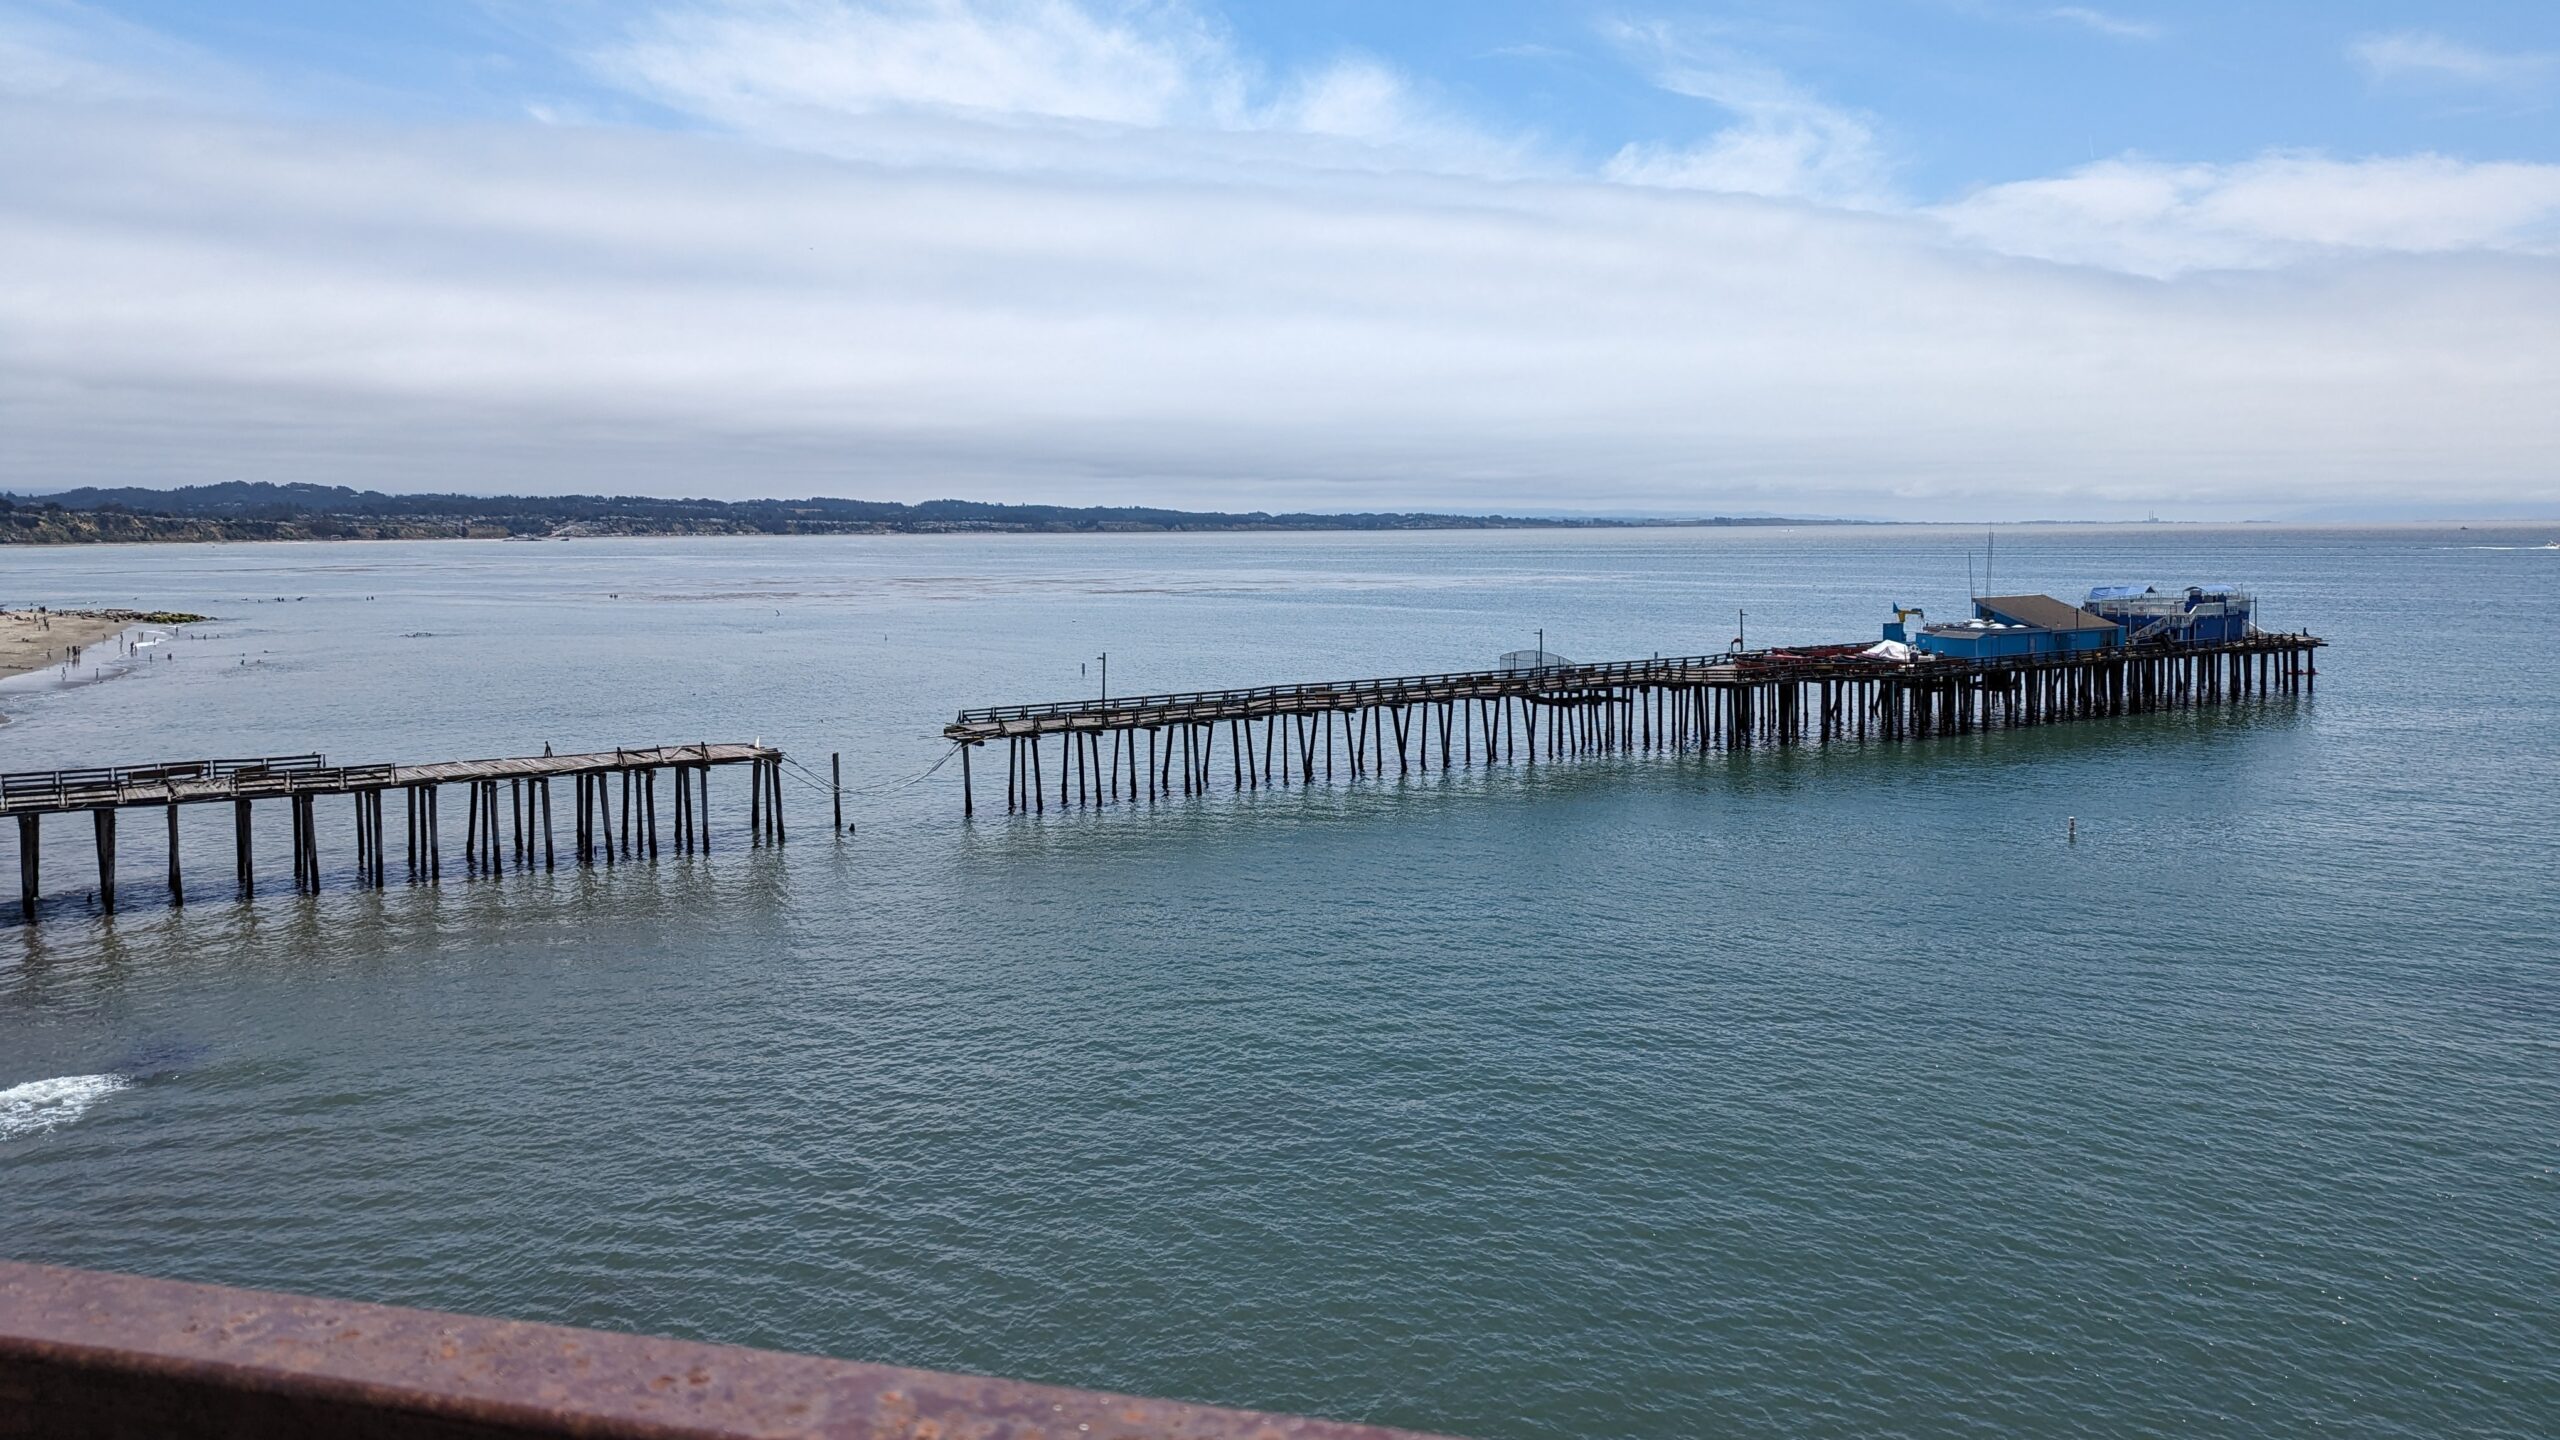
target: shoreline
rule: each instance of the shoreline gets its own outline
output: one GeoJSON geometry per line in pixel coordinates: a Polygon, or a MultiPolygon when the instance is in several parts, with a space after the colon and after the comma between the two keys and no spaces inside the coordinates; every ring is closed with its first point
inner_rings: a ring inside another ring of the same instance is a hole
{"type": "Polygon", "coordinates": [[[0,610],[0,681],[47,669],[77,658],[79,651],[115,638],[126,630],[145,624],[174,625],[199,622],[210,617],[174,612],[144,612],[118,609],[40,610],[0,610]]]}

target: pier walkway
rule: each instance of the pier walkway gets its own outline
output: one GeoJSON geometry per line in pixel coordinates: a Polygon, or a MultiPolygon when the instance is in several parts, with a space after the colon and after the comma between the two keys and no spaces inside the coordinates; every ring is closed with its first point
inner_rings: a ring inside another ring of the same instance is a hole
{"type": "Polygon", "coordinates": [[[680,852],[709,851],[710,771],[748,765],[750,843],[782,843],[781,750],[754,744],[706,743],[584,753],[409,764],[332,765],[316,754],[0,774],[0,815],[16,819],[23,916],[33,921],[40,893],[41,820],[48,815],[89,813],[96,837],[99,902],[111,914],[116,904],[117,820],[131,810],[163,812],[168,836],[168,882],[172,904],[185,903],[178,816],[183,807],[227,802],[234,807],[235,883],[243,899],[255,894],[253,807],[264,800],[286,802],[296,889],[317,892],[322,872],[316,811],[324,797],[350,797],[354,812],[359,883],[380,889],[388,880],[384,799],[395,789],[403,796],[406,874],[414,884],[441,881],[440,798],[443,787],[460,785],[466,794],[462,863],[467,874],[501,874],[508,868],[557,867],[551,782],[565,775],[574,781],[570,859],[582,865],[659,857],[658,778],[663,771],[672,779],[672,845],[680,852]]]}
{"type": "Polygon", "coordinates": [[[1740,749],[1852,740],[1887,740],[2051,723],[2293,694],[2315,682],[2314,652],[2326,642],[2306,634],[2259,634],[2199,647],[2133,646],[2075,654],[1972,660],[1923,655],[1901,660],[1871,653],[1872,643],[1272,686],[964,710],[942,733],[961,747],[964,814],[975,814],[970,751],[998,741],[1007,746],[1007,812],[1046,809],[1052,762],[1061,806],[1208,792],[1222,773],[1234,790],[1357,776],[1504,761],[1619,751],[1740,749]]]}

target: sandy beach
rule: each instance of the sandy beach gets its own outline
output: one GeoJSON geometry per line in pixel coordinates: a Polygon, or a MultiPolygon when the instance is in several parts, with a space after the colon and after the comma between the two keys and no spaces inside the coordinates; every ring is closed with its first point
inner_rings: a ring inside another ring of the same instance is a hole
{"type": "Polygon", "coordinates": [[[74,649],[105,642],[129,627],[154,621],[159,617],[128,610],[50,611],[16,610],[0,612],[0,679],[62,663],[74,649]]]}

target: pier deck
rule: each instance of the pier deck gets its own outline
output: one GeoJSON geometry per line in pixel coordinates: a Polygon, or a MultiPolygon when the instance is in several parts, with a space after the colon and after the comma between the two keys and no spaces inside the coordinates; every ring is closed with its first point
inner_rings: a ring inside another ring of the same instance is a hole
{"type": "Polygon", "coordinates": [[[758,744],[703,743],[580,753],[407,764],[332,765],[320,754],[164,762],[133,766],[65,769],[0,775],[0,815],[16,819],[23,917],[34,920],[40,893],[41,820],[48,815],[88,813],[96,833],[99,902],[111,914],[116,906],[117,820],[129,810],[160,811],[166,816],[170,900],[184,904],[178,820],[183,807],[228,802],[234,807],[235,882],[243,899],[255,894],[253,807],[261,801],[286,801],[297,890],[318,891],[322,873],[316,807],[326,797],[349,797],[353,804],[358,876],[368,888],[388,884],[384,798],[396,789],[404,798],[406,875],[417,884],[442,880],[441,788],[459,784],[467,796],[462,863],[466,874],[501,874],[508,868],[557,867],[551,782],[565,775],[574,781],[570,859],[588,865],[659,857],[659,773],[672,777],[673,846],[680,853],[709,850],[710,773],[719,767],[749,766],[749,831],[752,844],[783,843],[780,750],[758,744]]]}
{"type": "Polygon", "coordinates": [[[2261,634],[2205,646],[2130,646],[2075,654],[1960,660],[1924,655],[1903,661],[1869,654],[1870,643],[1256,687],[963,710],[942,733],[962,748],[964,814],[975,814],[970,751],[997,741],[1007,745],[1007,810],[1045,810],[1049,785],[1043,742],[1054,736],[1060,805],[1207,792],[1222,767],[1234,790],[1331,779],[1338,763],[1353,775],[1458,765],[1624,750],[1703,750],[1910,737],[2057,722],[2295,693],[2314,682],[2313,654],[2326,642],[2306,634],[2261,634]],[[1213,764],[1223,727],[1226,765],[1213,764]]]}

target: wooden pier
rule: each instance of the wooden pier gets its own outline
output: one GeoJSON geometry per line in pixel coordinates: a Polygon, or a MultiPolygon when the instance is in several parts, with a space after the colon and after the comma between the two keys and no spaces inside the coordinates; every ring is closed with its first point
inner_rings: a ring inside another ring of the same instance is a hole
{"type": "Polygon", "coordinates": [[[1870,654],[1865,643],[1713,655],[1331,682],[965,710],[943,732],[961,748],[964,816],[976,813],[970,752],[996,741],[1005,743],[1007,813],[1045,810],[1052,786],[1061,807],[1210,792],[1222,777],[1233,791],[1354,777],[1609,752],[1738,750],[1839,742],[1893,741],[2295,695],[2314,683],[2318,638],[2304,634],[2261,634],[2208,646],[2128,646],[2077,654],[1969,661],[1924,655],[1903,661],[1870,654]]]}
{"type": "Polygon", "coordinates": [[[780,751],[760,744],[706,744],[407,765],[332,766],[318,754],[0,774],[0,815],[16,819],[23,916],[33,921],[40,893],[40,823],[45,816],[88,813],[95,836],[99,903],[110,914],[116,909],[118,818],[135,811],[165,815],[170,901],[185,904],[178,817],[183,806],[229,803],[233,809],[236,895],[254,896],[253,806],[281,800],[291,834],[295,889],[316,894],[323,880],[318,804],[344,796],[352,806],[358,883],[382,889],[389,881],[385,799],[396,790],[402,797],[404,874],[411,883],[435,884],[444,876],[439,799],[446,787],[460,786],[465,797],[460,867],[466,875],[500,875],[510,868],[554,870],[563,854],[580,866],[657,859],[661,851],[659,777],[669,779],[670,846],[680,854],[710,851],[710,771],[725,766],[749,766],[749,844],[784,843],[780,751]],[[565,848],[556,833],[552,781],[572,779],[571,824],[565,848]]]}

